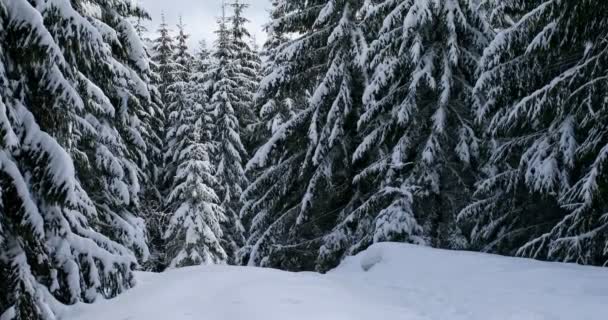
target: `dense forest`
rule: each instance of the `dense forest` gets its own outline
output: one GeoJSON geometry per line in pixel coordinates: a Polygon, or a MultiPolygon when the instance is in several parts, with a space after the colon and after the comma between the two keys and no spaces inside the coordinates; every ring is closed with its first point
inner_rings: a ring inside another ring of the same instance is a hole
{"type": "Polygon", "coordinates": [[[259,49],[248,32],[247,3],[231,0],[218,15],[215,43],[190,48],[186,21],[170,27],[163,18],[158,30],[146,30],[147,11],[132,0],[0,0],[0,320],[53,320],[60,306],[116,296],[133,286],[134,270],[159,271],[193,265],[230,264],[325,272],[336,266],[344,257],[355,254],[378,242],[390,241],[600,266],[608,264],[608,0],[272,0],[266,42],[259,49]]]}

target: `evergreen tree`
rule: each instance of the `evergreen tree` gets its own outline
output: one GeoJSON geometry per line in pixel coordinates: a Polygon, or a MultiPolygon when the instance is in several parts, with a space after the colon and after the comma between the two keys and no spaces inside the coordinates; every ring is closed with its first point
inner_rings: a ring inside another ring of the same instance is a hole
{"type": "Polygon", "coordinates": [[[242,213],[243,217],[251,221],[250,236],[242,254],[248,264],[278,267],[291,270],[313,269],[326,270],[328,265],[315,259],[327,233],[332,229],[341,211],[346,210],[353,198],[351,183],[355,168],[350,162],[356,143],[356,119],[361,109],[360,95],[363,83],[361,68],[365,46],[356,12],[361,8],[362,1],[353,0],[339,1],[307,1],[283,0],[274,4],[283,13],[271,23],[273,30],[286,34],[295,33],[299,35],[280,48],[276,58],[280,61],[270,75],[266,76],[260,89],[260,97],[274,97],[277,89],[297,92],[303,97],[310,88],[312,93],[302,111],[281,126],[248,164],[248,170],[261,170],[261,174],[242,196],[245,203],[242,213]]]}
{"type": "MultiPolygon", "coordinates": [[[[166,192],[167,194],[172,192],[173,180],[176,174],[178,165],[177,161],[178,153],[174,148],[181,143],[180,138],[177,134],[176,130],[180,128],[179,116],[184,108],[192,108],[192,99],[185,95],[189,90],[193,59],[192,55],[188,51],[187,41],[189,37],[185,32],[185,26],[180,16],[178,26],[177,44],[173,44],[173,40],[169,41],[172,46],[166,45],[166,47],[172,47],[171,51],[164,49],[170,57],[165,59],[169,63],[165,71],[168,73],[164,80],[165,92],[165,97],[164,101],[166,105],[165,112],[167,116],[167,135],[165,138],[165,161],[164,176],[166,192]]],[[[159,39],[164,37],[161,32],[161,36],[159,39]]]]}
{"type": "MultiPolygon", "coordinates": [[[[257,92],[254,98],[258,121],[251,129],[253,138],[251,142],[256,149],[264,143],[285,123],[295,116],[298,109],[304,99],[300,97],[296,99],[297,92],[287,92],[278,88],[275,90],[268,90],[272,96],[263,96],[267,93],[263,91],[257,92]]],[[[261,67],[262,78],[269,81],[274,69],[279,67],[280,61],[276,58],[282,46],[288,43],[288,37],[282,32],[273,28],[272,24],[267,24],[265,28],[268,37],[263,47],[262,56],[264,61],[261,67]]],[[[279,7],[279,0],[274,0],[272,3],[273,8],[270,15],[270,19],[279,19],[283,13],[283,8],[279,7]]],[[[260,84],[265,87],[265,82],[260,84]]]]}
{"type": "Polygon", "coordinates": [[[208,71],[211,63],[211,53],[207,46],[206,40],[201,40],[197,49],[194,57],[193,68],[193,73],[199,73],[202,77],[208,71]]]}
{"type": "Polygon", "coordinates": [[[230,19],[231,23],[230,47],[232,52],[232,62],[234,65],[234,79],[239,89],[235,92],[236,96],[232,103],[239,123],[243,141],[247,146],[248,151],[254,137],[252,135],[253,130],[251,126],[257,122],[257,116],[254,107],[254,102],[253,98],[259,84],[261,61],[257,51],[254,51],[250,45],[251,36],[245,25],[250,21],[244,15],[245,10],[250,6],[248,4],[242,3],[238,0],[234,0],[230,5],[233,10],[233,15],[230,19]]]}
{"type": "Polygon", "coordinates": [[[144,81],[149,84],[148,89],[150,96],[149,103],[145,106],[147,111],[142,120],[142,137],[146,146],[145,155],[146,163],[141,164],[144,178],[142,185],[141,212],[146,224],[147,239],[150,252],[150,259],[144,263],[144,268],[148,270],[159,270],[162,253],[162,245],[161,238],[163,213],[162,212],[162,197],[160,189],[163,183],[162,174],[164,165],[162,148],[165,125],[164,104],[160,93],[155,84],[160,84],[160,76],[156,71],[155,65],[150,58],[150,53],[152,52],[153,42],[148,36],[148,30],[144,23],[145,19],[141,16],[134,20],[134,30],[143,43],[143,48],[146,58],[149,62],[142,74],[144,81]]]}
{"type": "MultiPolygon", "coordinates": [[[[146,14],[133,3],[121,1],[113,4],[97,4],[92,7],[85,3],[76,2],[74,6],[88,22],[81,22],[87,27],[86,34],[98,33],[91,38],[99,44],[70,57],[78,67],[78,80],[84,107],[77,111],[80,118],[72,128],[70,152],[73,156],[80,181],[97,208],[99,215],[97,226],[106,234],[134,251],[142,263],[149,258],[144,217],[141,201],[152,175],[149,155],[153,155],[154,144],[159,144],[153,128],[153,114],[159,112],[153,97],[156,88],[150,86],[151,69],[146,50],[129,19],[140,16],[147,18],[146,14]]],[[[72,15],[66,7],[58,6],[65,10],[65,17],[72,15]]],[[[63,45],[69,46],[70,39],[62,39],[63,45]]],[[[53,17],[56,12],[49,12],[53,17]]]]}
{"type": "Polygon", "coordinates": [[[182,17],[180,15],[177,27],[178,29],[178,34],[176,38],[176,43],[174,55],[173,60],[175,63],[175,69],[173,72],[173,79],[179,81],[183,81],[188,79],[192,71],[192,66],[194,57],[189,53],[187,42],[190,37],[185,31],[185,26],[183,22],[182,17]]]}
{"type": "Polygon", "coordinates": [[[137,263],[133,254],[121,244],[111,240],[103,233],[129,246],[145,259],[146,247],[141,226],[143,222],[132,213],[139,210],[140,181],[144,178],[146,126],[141,121],[149,116],[147,107],[151,102],[146,75],[149,66],[144,51],[128,18],[145,16],[144,12],[131,1],[115,1],[111,3],[67,2],[50,1],[33,6],[27,1],[11,0],[0,2],[1,47],[0,52],[0,132],[1,138],[0,157],[0,278],[0,313],[3,318],[28,319],[54,319],[58,305],[80,301],[93,302],[98,296],[112,297],[133,285],[131,270],[137,263]]]}
{"type": "Polygon", "coordinates": [[[353,254],[378,241],[403,241],[450,248],[461,248],[466,245],[456,225],[455,218],[460,209],[465,205],[474,182],[475,166],[479,152],[479,139],[472,124],[471,88],[475,80],[477,61],[488,41],[489,31],[468,0],[449,0],[438,2],[430,0],[380,0],[366,9],[365,24],[370,32],[379,27],[369,50],[370,79],[363,96],[365,111],[357,123],[364,138],[353,155],[353,163],[366,163],[354,180],[359,192],[365,194],[362,201],[340,219],[340,224],[328,238],[322,254],[331,261],[338,254],[353,254]]]}
{"type": "Polygon", "coordinates": [[[210,67],[208,73],[208,79],[210,95],[209,109],[214,115],[214,125],[213,138],[216,143],[214,155],[214,162],[216,169],[215,176],[219,184],[218,195],[226,216],[223,226],[223,232],[222,245],[228,255],[229,262],[233,262],[237,251],[242,245],[244,241],[244,230],[239,218],[240,206],[240,196],[248,182],[243,167],[243,163],[247,158],[247,153],[241,141],[241,130],[237,114],[246,105],[242,99],[243,94],[241,61],[235,58],[235,52],[241,50],[233,45],[232,31],[228,29],[226,17],[224,13],[218,21],[216,48],[213,54],[214,62],[210,67]]]}
{"type": "Polygon", "coordinates": [[[519,18],[515,23],[498,34],[486,51],[481,62],[482,73],[475,88],[477,117],[487,125],[487,131],[496,142],[488,164],[487,179],[480,181],[476,196],[477,200],[461,213],[460,220],[471,228],[471,237],[479,250],[537,258],[592,264],[604,264],[608,259],[608,240],[605,191],[607,183],[605,169],[608,133],[606,126],[608,47],[606,27],[608,23],[608,2],[596,0],[574,1],[517,1],[507,0],[500,3],[511,16],[519,18]]]}
{"type": "MultiPolygon", "coordinates": [[[[181,80],[176,82],[169,87],[171,102],[170,122],[172,126],[169,130],[168,138],[170,161],[176,168],[170,193],[167,200],[167,211],[170,217],[167,230],[164,237],[167,242],[166,251],[170,268],[204,264],[219,264],[227,262],[227,255],[220,241],[223,235],[221,225],[226,219],[215,190],[217,182],[210,156],[213,146],[211,138],[212,120],[210,111],[205,109],[205,101],[194,81],[188,73],[174,77],[181,80]]],[[[176,61],[184,61],[190,64],[191,60],[185,59],[185,54],[176,56],[176,61]]],[[[185,50],[177,52],[187,53],[185,42],[180,41],[180,47],[185,50]]],[[[179,39],[186,40],[182,26],[179,39]]],[[[187,65],[180,65],[180,70],[186,70],[187,65]]]]}
{"type": "Polygon", "coordinates": [[[155,70],[159,77],[159,81],[157,85],[160,92],[163,102],[167,103],[167,94],[168,96],[167,88],[173,81],[173,75],[176,67],[174,59],[175,51],[176,50],[173,37],[163,14],[161,17],[161,23],[158,29],[158,36],[153,43],[153,61],[155,64],[155,70]]]}

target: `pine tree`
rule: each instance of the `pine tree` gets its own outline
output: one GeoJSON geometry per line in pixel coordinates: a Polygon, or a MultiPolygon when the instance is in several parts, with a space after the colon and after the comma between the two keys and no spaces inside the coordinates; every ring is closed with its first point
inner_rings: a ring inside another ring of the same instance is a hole
{"type": "Polygon", "coordinates": [[[322,254],[330,261],[338,254],[353,254],[378,241],[403,241],[452,248],[462,248],[464,239],[456,226],[456,215],[466,202],[475,177],[475,165],[479,152],[479,141],[472,123],[471,88],[475,80],[477,61],[488,41],[489,31],[468,0],[435,1],[387,0],[378,2],[366,8],[364,25],[374,36],[368,52],[370,73],[369,82],[363,95],[365,110],[357,124],[364,138],[353,155],[353,163],[364,163],[364,167],[353,180],[358,192],[363,194],[362,201],[340,219],[340,224],[327,239],[322,254]]]}
{"type": "Polygon", "coordinates": [[[211,53],[208,48],[205,40],[201,40],[195,54],[193,66],[193,73],[199,73],[202,77],[208,71],[211,63],[211,53]]]}
{"type": "MultiPolygon", "coordinates": [[[[211,137],[212,122],[211,113],[205,109],[206,104],[198,102],[201,96],[188,76],[187,78],[176,82],[169,87],[172,102],[170,119],[172,124],[168,135],[170,147],[171,161],[176,167],[171,190],[167,200],[167,211],[170,217],[164,237],[167,241],[166,252],[169,261],[168,266],[171,268],[204,264],[219,264],[227,262],[227,255],[221,243],[222,233],[221,223],[226,220],[216,192],[217,182],[210,156],[213,149],[211,137]]],[[[184,44],[184,52],[188,51],[184,44]]],[[[181,61],[180,57],[175,61],[181,61]]]]}
{"type": "Polygon", "coordinates": [[[139,183],[145,159],[140,157],[144,152],[141,120],[148,115],[144,106],[150,103],[145,76],[148,64],[133,27],[127,20],[132,16],[145,16],[142,10],[129,1],[95,4],[95,9],[80,1],[67,3],[50,1],[35,7],[26,1],[11,0],[0,2],[0,20],[3,31],[0,36],[0,91],[2,95],[0,105],[0,211],[0,291],[0,312],[2,318],[27,319],[55,319],[55,312],[60,304],[94,301],[98,296],[112,297],[133,285],[131,270],[137,263],[132,252],[100,232],[129,245],[145,257],[145,244],[140,243],[138,229],[139,220],[125,211],[138,208],[139,183]],[[112,200],[122,203],[121,213],[114,211],[112,200]],[[120,216],[125,223],[106,228],[107,222],[117,222],[120,216]],[[106,154],[109,146],[116,146],[111,156],[106,154]],[[92,188],[93,180],[102,182],[92,188]]]}
{"type": "Polygon", "coordinates": [[[159,77],[152,67],[149,71],[149,90],[151,99],[147,109],[147,115],[142,120],[142,125],[145,129],[143,138],[147,147],[146,150],[147,164],[143,166],[144,178],[142,182],[141,212],[146,224],[146,228],[148,244],[150,251],[150,257],[148,262],[144,265],[147,270],[157,270],[161,259],[163,249],[160,242],[163,219],[163,198],[161,190],[164,182],[163,177],[164,163],[163,142],[163,138],[165,134],[165,124],[166,120],[164,112],[165,106],[160,93],[154,84],[158,81],[159,77]]]}
{"type": "Polygon", "coordinates": [[[161,22],[157,31],[159,36],[153,41],[153,61],[155,64],[155,70],[159,77],[159,82],[157,85],[160,92],[162,100],[166,103],[167,99],[167,88],[173,81],[172,77],[176,67],[174,59],[175,51],[176,50],[173,37],[163,14],[161,17],[161,22]]]}
{"type": "Polygon", "coordinates": [[[178,34],[176,38],[176,43],[174,55],[173,60],[175,63],[176,70],[173,71],[173,78],[179,81],[183,81],[187,79],[190,75],[192,71],[193,57],[189,52],[187,42],[190,37],[185,31],[185,26],[182,18],[180,15],[177,27],[178,29],[178,34]]]}
{"type": "Polygon", "coordinates": [[[258,52],[254,51],[250,45],[251,36],[245,25],[250,22],[244,15],[245,11],[250,5],[243,3],[238,0],[234,0],[230,5],[233,10],[233,15],[230,19],[231,25],[230,47],[232,52],[232,61],[234,65],[234,79],[239,89],[235,93],[235,99],[232,103],[239,123],[243,141],[246,145],[246,150],[250,150],[251,141],[255,139],[252,134],[253,130],[251,126],[257,122],[257,115],[255,111],[253,98],[259,84],[260,76],[261,62],[258,52]]]}
{"type": "Polygon", "coordinates": [[[181,16],[178,23],[178,34],[175,45],[173,39],[169,39],[161,33],[159,39],[167,38],[164,42],[168,44],[161,46],[164,48],[158,56],[159,61],[167,61],[164,69],[167,74],[162,81],[165,88],[165,112],[167,120],[167,135],[165,138],[165,166],[164,170],[165,190],[167,194],[172,192],[173,179],[176,173],[178,165],[176,161],[178,156],[174,147],[180,143],[175,131],[179,128],[180,124],[177,116],[181,113],[183,108],[192,108],[192,102],[185,95],[189,89],[189,85],[192,69],[193,58],[188,50],[187,41],[189,37],[186,33],[181,16]],[[164,54],[168,56],[163,58],[164,54]]]}
{"type": "Polygon", "coordinates": [[[92,38],[99,44],[90,48],[90,52],[80,52],[72,58],[79,67],[78,79],[84,106],[78,113],[80,118],[72,129],[70,152],[74,158],[78,177],[99,212],[98,227],[112,239],[123,244],[135,252],[142,263],[149,258],[142,200],[153,173],[149,156],[154,154],[159,142],[152,127],[154,123],[154,114],[160,111],[154,97],[155,88],[150,85],[152,71],[146,50],[129,19],[139,16],[148,17],[141,9],[131,2],[119,2],[112,4],[98,4],[94,11],[87,5],[76,2],[75,7],[87,18],[88,33],[98,33],[92,38]]]}
{"type": "Polygon", "coordinates": [[[194,58],[189,52],[187,41],[189,37],[185,32],[181,17],[178,26],[177,48],[174,56],[175,66],[172,76],[174,82],[168,86],[169,114],[169,128],[166,141],[167,147],[166,156],[169,164],[167,176],[171,178],[171,187],[168,196],[166,209],[169,219],[164,238],[167,243],[166,247],[167,263],[170,268],[204,264],[219,264],[227,262],[227,255],[221,244],[222,233],[221,224],[225,219],[216,191],[217,182],[210,156],[213,146],[211,138],[212,122],[211,113],[204,108],[208,105],[197,78],[198,74],[193,72],[194,58]]]}
{"type": "MultiPolygon", "coordinates": [[[[252,149],[256,149],[264,143],[285,123],[294,117],[297,111],[302,104],[303,97],[295,97],[296,92],[288,92],[277,87],[276,90],[266,90],[257,92],[254,98],[258,121],[251,129],[253,133],[251,142],[255,147],[252,149]],[[273,96],[263,96],[268,93],[273,96]]],[[[272,24],[267,24],[265,28],[268,37],[263,47],[262,55],[264,62],[261,66],[261,74],[265,81],[272,81],[268,77],[272,75],[274,69],[280,67],[281,61],[277,59],[277,55],[282,47],[288,43],[288,37],[280,31],[272,27],[272,24]]],[[[272,1],[273,10],[271,10],[270,19],[279,19],[283,13],[283,8],[279,7],[280,2],[277,0],[272,1]]],[[[267,85],[263,82],[262,86],[267,85]]]]}
{"type": "Polygon", "coordinates": [[[362,1],[307,1],[283,0],[274,4],[283,13],[272,21],[272,29],[283,34],[296,33],[300,35],[280,48],[276,58],[282,62],[263,81],[260,96],[274,98],[276,90],[286,90],[305,97],[307,89],[312,92],[303,110],[280,127],[248,164],[248,170],[261,170],[261,174],[242,196],[245,204],[241,215],[251,222],[249,240],[242,253],[243,259],[250,265],[272,266],[292,270],[313,269],[326,270],[327,264],[314,262],[325,235],[332,229],[340,212],[348,207],[353,198],[351,184],[355,169],[350,162],[356,143],[356,119],[361,108],[360,97],[363,81],[361,68],[365,46],[356,12],[361,8],[362,1]]]}
{"type": "Polygon", "coordinates": [[[148,16],[134,19],[133,26],[136,33],[143,43],[143,51],[140,55],[145,55],[146,60],[145,69],[141,71],[143,80],[148,84],[148,90],[151,98],[145,107],[147,113],[141,118],[142,134],[146,147],[144,158],[146,162],[141,164],[143,176],[141,198],[141,215],[145,221],[148,245],[150,252],[150,257],[142,266],[147,270],[159,271],[162,252],[162,227],[163,220],[161,187],[163,183],[162,174],[164,165],[162,148],[165,126],[164,103],[156,84],[160,84],[160,76],[157,72],[155,66],[150,57],[153,50],[153,42],[148,36],[148,30],[144,23],[148,16]]]}
{"type": "Polygon", "coordinates": [[[480,65],[483,71],[475,88],[477,115],[480,121],[487,124],[489,134],[496,142],[488,164],[487,179],[480,181],[476,196],[477,200],[461,213],[460,219],[471,228],[471,236],[478,249],[536,258],[592,264],[604,264],[608,259],[608,241],[605,191],[607,183],[605,169],[608,133],[606,124],[608,47],[606,27],[608,23],[608,2],[596,0],[574,1],[515,1],[507,0],[500,3],[510,15],[518,18],[514,24],[500,32],[485,52],[480,65]]]}
{"type": "Polygon", "coordinates": [[[218,194],[227,219],[223,223],[223,232],[222,245],[228,255],[229,262],[233,263],[237,251],[242,245],[244,241],[244,230],[239,218],[240,206],[240,196],[248,182],[243,167],[243,163],[247,158],[247,153],[241,141],[241,130],[237,113],[246,105],[242,99],[244,89],[242,85],[241,61],[235,58],[235,52],[241,50],[233,45],[232,31],[228,29],[226,17],[224,13],[218,21],[217,38],[213,55],[214,61],[208,72],[208,78],[210,96],[209,107],[214,117],[214,125],[213,138],[216,143],[214,155],[215,176],[219,184],[218,194]]]}

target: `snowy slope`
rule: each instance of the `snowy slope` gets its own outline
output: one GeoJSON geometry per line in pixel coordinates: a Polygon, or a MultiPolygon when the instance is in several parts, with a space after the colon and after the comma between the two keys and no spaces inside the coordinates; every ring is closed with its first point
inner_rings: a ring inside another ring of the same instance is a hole
{"type": "Polygon", "coordinates": [[[339,267],[326,275],[310,273],[291,273],[268,269],[223,266],[186,268],[161,274],[138,273],[138,287],[112,300],[104,301],[91,305],[80,304],[67,310],[63,316],[65,320],[254,320],[298,320],[302,319],[329,320],[374,320],[379,319],[434,320],[604,320],[608,315],[608,269],[542,262],[474,253],[446,251],[401,244],[386,243],[376,245],[356,256],[348,259],[339,267]]]}

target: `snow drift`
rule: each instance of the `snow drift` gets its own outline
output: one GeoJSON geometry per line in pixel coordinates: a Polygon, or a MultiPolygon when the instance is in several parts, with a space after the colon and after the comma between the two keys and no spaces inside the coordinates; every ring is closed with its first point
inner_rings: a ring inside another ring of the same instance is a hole
{"type": "Polygon", "coordinates": [[[310,273],[292,273],[275,270],[246,267],[214,266],[184,268],[160,274],[138,273],[138,286],[119,297],[90,305],[80,304],[66,309],[63,316],[64,320],[197,320],[201,319],[210,320],[297,320],[301,319],[330,320],[374,320],[379,319],[428,320],[604,320],[608,312],[608,269],[504,257],[477,253],[448,251],[403,244],[383,243],[375,245],[356,256],[348,258],[339,267],[325,275],[310,273]]]}

